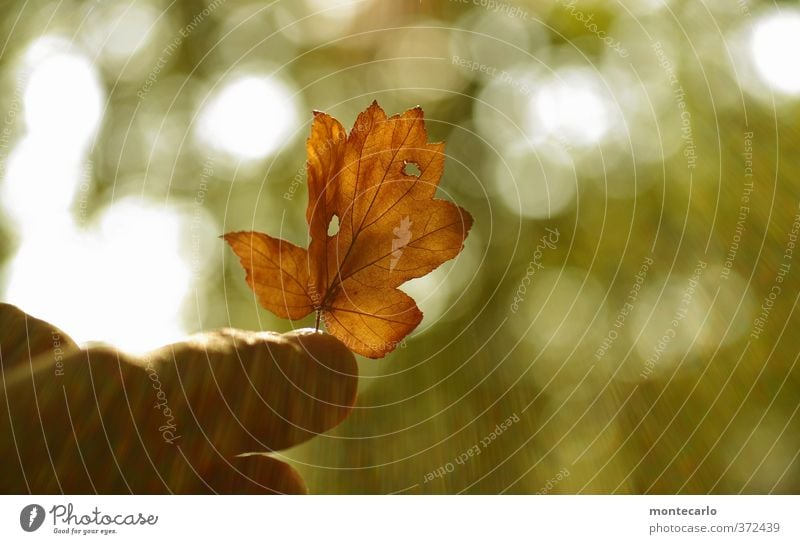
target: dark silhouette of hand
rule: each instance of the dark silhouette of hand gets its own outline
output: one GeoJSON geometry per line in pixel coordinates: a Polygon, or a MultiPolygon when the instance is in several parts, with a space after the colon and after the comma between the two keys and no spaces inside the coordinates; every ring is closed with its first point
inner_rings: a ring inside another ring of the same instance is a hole
{"type": "Polygon", "coordinates": [[[327,334],[301,331],[284,334],[226,329],[200,334],[137,358],[106,346],[81,349],[62,331],[11,306],[0,303],[0,367],[2,371],[0,445],[4,466],[0,472],[0,491],[4,493],[68,494],[107,493],[303,493],[306,489],[301,477],[292,467],[269,454],[312,438],[338,424],[349,414],[356,397],[357,367],[353,356],[343,344],[327,334]]]}

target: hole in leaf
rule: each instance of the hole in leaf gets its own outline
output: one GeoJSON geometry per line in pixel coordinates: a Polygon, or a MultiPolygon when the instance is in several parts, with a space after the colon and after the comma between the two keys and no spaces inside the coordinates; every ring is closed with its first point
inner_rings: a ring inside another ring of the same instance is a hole
{"type": "Polygon", "coordinates": [[[338,233],[339,229],[339,219],[337,215],[333,215],[329,224],[327,232],[328,236],[334,236],[338,233]]]}
{"type": "Polygon", "coordinates": [[[418,165],[414,162],[405,162],[403,169],[403,173],[406,175],[416,177],[420,177],[421,171],[418,165]]]}

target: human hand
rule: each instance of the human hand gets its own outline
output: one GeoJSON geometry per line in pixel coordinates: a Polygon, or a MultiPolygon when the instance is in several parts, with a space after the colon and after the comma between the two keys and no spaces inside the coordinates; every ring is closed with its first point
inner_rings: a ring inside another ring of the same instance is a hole
{"type": "Polygon", "coordinates": [[[0,419],[0,451],[6,464],[0,473],[0,492],[45,494],[128,493],[305,493],[303,479],[292,467],[268,454],[301,443],[337,425],[349,414],[355,401],[358,370],[352,352],[330,335],[311,331],[282,334],[225,329],[199,334],[139,357],[104,346],[80,349],[64,332],[7,304],[0,304],[0,358],[2,411],[8,414],[0,419]]]}

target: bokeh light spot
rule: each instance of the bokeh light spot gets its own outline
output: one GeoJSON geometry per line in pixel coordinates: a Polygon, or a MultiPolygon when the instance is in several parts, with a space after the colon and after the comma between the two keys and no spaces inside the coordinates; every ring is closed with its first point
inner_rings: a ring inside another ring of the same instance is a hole
{"type": "Polygon", "coordinates": [[[82,55],[69,52],[50,55],[42,59],[32,68],[24,93],[25,115],[26,126],[29,132],[47,136],[58,141],[58,145],[70,147],[83,145],[96,131],[102,114],[103,94],[96,71],[90,61],[82,55]]]}
{"type": "Polygon", "coordinates": [[[565,70],[548,82],[546,82],[534,96],[531,103],[532,122],[541,124],[553,138],[579,146],[590,146],[595,144],[606,134],[610,127],[610,116],[608,104],[595,77],[580,70],[565,70]]]}
{"type": "Polygon", "coordinates": [[[267,157],[285,143],[285,139],[298,121],[298,115],[292,93],[285,84],[274,78],[249,75],[230,81],[212,98],[202,113],[198,127],[200,139],[208,146],[227,153],[236,158],[253,160],[267,157]]]}
{"type": "Polygon", "coordinates": [[[751,37],[751,54],[757,71],[766,84],[780,92],[788,94],[800,94],[800,59],[797,54],[800,49],[800,13],[783,11],[765,16],[755,24],[751,37]]]}

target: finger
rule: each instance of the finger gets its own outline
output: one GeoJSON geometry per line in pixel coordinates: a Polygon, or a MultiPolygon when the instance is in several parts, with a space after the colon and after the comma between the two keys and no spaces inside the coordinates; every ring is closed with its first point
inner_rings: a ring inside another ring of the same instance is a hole
{"type": "Polygon", "coordinates": [[[159,479],[152,460],[153,452],[160,448],[158,433],[137,421],[147,395],[144,372],[123,354],[109,348],[95,349],[75,352],[65,360],[60,372],[54,365],[38,367],[3,393],[3,404],[8,415],[0,420],[0,431],[4,438],[0,449],[8,463],[0,475],[0,487],[4,492],[65,493],[122,493],[134,491],[141,482],[159,479]]]}
{"type": "Polygon", "coordinates": [[[83,494],[92,493],[305,493],[305,487],[299,474],[287,464],[267,456],[227,457],[209,448],[190,448],[175,440],[176,428],[170,414],[157,406],[159,394],[140,361],[110,348],[99,347],[77,353],[68,360],[64,374],[56,377],[49,369],[40,369],[29,383],[18,384],[8,395],[9,419],[0,425],[6,439],[3,443],[3,458],[11,461],[0,474],[0,491],[7,493],[83,494]]]}
{"type": "Polygon", "coordinates": [[[6,492],[69,493],[164,493],[212,482],[244,482],[241,492],[294,492],[301,488],[290,482],[302,480],[291,469],[267,460],[231,461],[232,455],[247,451],[281,448],[311,437],[339,423],[348,414],[355,399],[357,367],[351,354],[339,343],[326,335],[246,333],[241,331],[221,331],[170,346],[144,358],[136,358],[105,347],[75,352],[57,373],[54,366],[38,368],[26,379],[4,392],[10,416],[0,421],[0,430],[5,438],[1,448],[5,459],[13,460],[0,479],[0,489],[6,492]],[[256,478],[250,483],[234,470],[237,464],[251,465],[263,479],[274,473],[275,483],[256,478]],[[230,467],[225,476],[219,476],[223,466],[230,467]]]}
{"type": "Polygon", "coordinates": [[[51,324],[31,316],[12,305],[0,303],[0,362],[8,380],[12,380],[11,371],[19,373],[22,367],[28,368],[40,355],[45,360],[44,364],[61,364],[67,354],[77,349],[75,342],[61,330],[51,324]]]}
{"type": "Polygon", "coordinates": [[[167,347],[152,355],[153,365],[163,388],[168,391],[172,412],[183,427],[181,433],[183,445],[193,450],[211,447],[224,456],[243,452],[285,449],[326,431],[340,423],[351,411],[356,397],[358,369],[353,355],[341,342],[326,334],[291,333],[284,335],[227,330],[199,335],[187,342],[167,347]]]}
{"type": "Polygon", "coordinates": [[[307,490],[301,476],[288,464],[266,454],[254,454],[230,459],[218,459],[206,465],[201,466],[184,464],[179,470],[172,471],[169,476],[169,485],[171,492],[185,494],[305,494],[307,490]]]}

